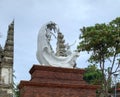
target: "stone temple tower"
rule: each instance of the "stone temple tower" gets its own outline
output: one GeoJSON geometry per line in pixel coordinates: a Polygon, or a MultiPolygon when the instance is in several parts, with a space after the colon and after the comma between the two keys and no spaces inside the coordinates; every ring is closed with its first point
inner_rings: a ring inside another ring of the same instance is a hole
{"type": "Polygon", "coordinates": [[[66,49],[65,44],[64,35],[60,32],[58,32],[57,41],[56,54],[58,56],[67,56],[66,53],[66,49]]]}
{"type": "Polygon", "coordinates": [[[4,48],[2,49],[1,45],[0,47],[0,97],[13,97],[13,67],[14,51],[14,20],[8,27],[7,39],[6,40],[4,48]]]}

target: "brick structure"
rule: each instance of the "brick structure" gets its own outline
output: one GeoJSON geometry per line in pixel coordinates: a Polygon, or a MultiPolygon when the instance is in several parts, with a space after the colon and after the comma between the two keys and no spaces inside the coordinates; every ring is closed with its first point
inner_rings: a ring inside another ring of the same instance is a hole
{"type": "MultiPolygon", "coordinates": [[[[116,97],[120,97],[120,88],[117,88],[116,91],[116,97]]],[[[111,97],[115,97],[115,88],[112,89],[111,97]]]]}
{"type": "Polygon", "coordinates": [[[120,88],[117,88],[116,93],[116,97],[120,97],[120,88]]]}
{"type": "Polygon", "coordinates": [[[33,66],[30,71],[31,76],[31,80],[29,81],[21,81],[19,86],[20,90],[20,97],[96,97],[96,89],[100,87],[99,86],[89,85],[83,80],[83,76],[84,70],[80,69],[71,69],[67,68],[51,67],[37,65],[33,65],[33,66]]]}

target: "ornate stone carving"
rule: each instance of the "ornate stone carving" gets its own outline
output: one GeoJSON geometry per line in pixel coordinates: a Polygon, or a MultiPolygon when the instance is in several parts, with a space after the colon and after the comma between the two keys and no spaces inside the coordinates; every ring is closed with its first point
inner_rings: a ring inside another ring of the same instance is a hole
{"type": "Polygon", "coordinates": [[[14,20],[8,27],[7,39],[6,40],[5,45],[3,50],[1,46],[0,47],[0,97],[13,97],[13,67],[14,51],[14,20]]]}
{"type": "Polygon", "coordinates": [[[65,43],[64,45],[65,41],[63,38],[64,38],[64,37],[62,33],[60,32],[58,32],[57,41],[57,42],[56,55],[59,56],[66,56],[65,43]]]}

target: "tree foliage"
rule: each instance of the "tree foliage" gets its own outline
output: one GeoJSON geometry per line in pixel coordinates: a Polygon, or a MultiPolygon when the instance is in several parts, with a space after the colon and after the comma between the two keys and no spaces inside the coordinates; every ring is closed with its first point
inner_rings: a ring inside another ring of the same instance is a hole
{"type": "Polygon", "coordinates": [[[112,74],[116,73],[116,72],[120,71],[120,17],[119,17],[114,20],[113,20],[107,24],[104,23],[100,24],[96,24],[93,26],[88,27],[84,27],[81,29],[80,29],[82,33],[79,38],[81,40],[78,46],[78,50],[81,51],[83,51],[92,52],[92,53],[88,61],[94,64],[99,64],[103,77],[103,83],[102,81],[103,90],[105,97],[109,96],[108,95],[108,89],[110,81],[112,74]]]}
{"type": "Polygon", "coordinates": [[[89,65],[86,69],[85,67],[85,72],[83,78],[84,80],[90,84],[99,85],[100,85],[102,81],[101,77],[102,79],[102,74],[100,70],[98,69],[96,65],[89,65]]]}
{"type": "Polygon", "coordinates": [[[15,94],[15,97],[20,97],[20,91],[18,87],[20,85],[17,85],[14,90],[15,94]]]}

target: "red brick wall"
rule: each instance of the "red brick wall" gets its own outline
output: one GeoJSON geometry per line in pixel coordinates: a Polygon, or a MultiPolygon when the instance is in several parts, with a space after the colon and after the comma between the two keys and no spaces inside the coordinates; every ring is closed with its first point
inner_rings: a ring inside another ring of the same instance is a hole
{"type": "Polygon", "coordinates": [[[89,85],[83,80],[83,76],[84,70],[78,69],[59,68],[55,67],[50,67],[34,65],[30,71],[31,76],[31,80],[29,81],[21,81],[19,88],[20,88],[20,97],[96,97],[96,89],[99,87],[97,86],[89,85]]]}
{"type": "Polygon", "coordinates": [[[41,87],[35,87],[27,86],[29,87],[24,87],[22,90],[24,91],[21,96],[22,97],[96,97],[96,94],[93,92],[96,92],[90,89],[85,90],[87,89],[79,89],[65,88],[55,88],[41,87]]]}

